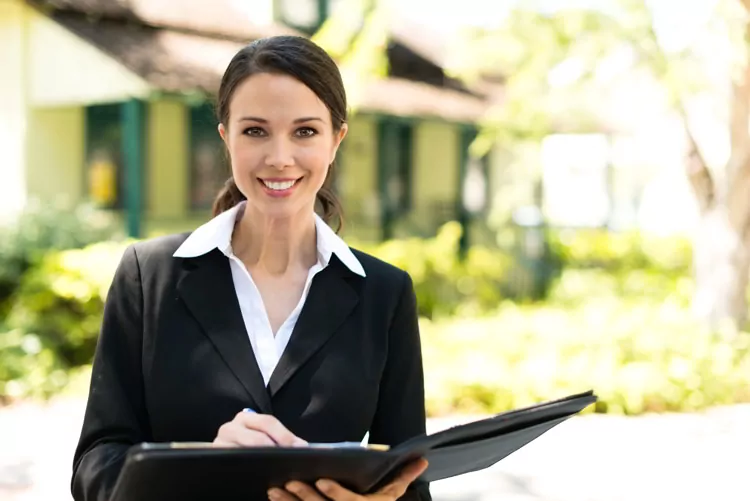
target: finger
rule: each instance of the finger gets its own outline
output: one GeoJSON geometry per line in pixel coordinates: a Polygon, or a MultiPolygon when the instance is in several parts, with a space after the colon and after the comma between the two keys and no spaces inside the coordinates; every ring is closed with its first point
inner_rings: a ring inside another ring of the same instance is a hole
{"type": "Polygon", "coordinates": [[[241,423],[247,428],[264,433],[274,441],[278,445],[290,447],[307,445],[307,442],[298,437],[281,424],[281,422],[273,416],[266,414],[257,414],[242,412],[237,415],[236,420],[241,423]]]}
{"type": "Polygon", "coordinates": [[[238,444],[225,440],[222,438],[217,436],[213,441],[213,445],[216,447],[237,447],[238,444]]]}
{"type": "Polygon", "coordinates": [[[288,491],[292,493],[298,498],[303,501],[325,501],[326,499],[314,488],[302,482],[293,481],[286,484],[285,487],[288,491]]]}
{"type": "Polygon", "coordinates": [[[259,431],[241,428],[232,436],[233,441],[238,445],[244,447],[275,447],[276,445],[275,441],[265,433],[259,431]]]}
{"type": "Polygon", "coordinates": [[[343,487],[336,482],[328,479],[322,479],[315,483],[318,490],[324,494],[330,499],[336,501],[358,501],[364,498],[360,495],[355,493],[343,487]]]}
{"type": "Polygon", "coordinates": [[[219,442],[223,445],[233,447],[275,447],[275,443],[271,438],[261,431],[253,430],[236,423],[231,423],[222,427],[218,436],[215,442],[219,442]]]}
{"type": "Polygon", "coordinates": [[[300,501],[299,498],[286,491],[282,489],[277,488],[269,489],[268,494],[269,499],[273,501],[300,501]]]}
{"type": "Polygon", "coordinates": [[[378,493],[391,496],[397,498],[401,497],[406,491],[410,484],[413,482],[427,469],[428,463],[424,458],[421,458],[408,464],[392,482],[388,484],[378,491],[378,493]]]}

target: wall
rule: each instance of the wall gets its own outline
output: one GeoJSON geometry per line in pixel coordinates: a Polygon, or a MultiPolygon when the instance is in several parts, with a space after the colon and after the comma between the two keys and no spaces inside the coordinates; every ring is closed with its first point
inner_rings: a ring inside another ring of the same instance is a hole
{"type": "Polygon", "coordinates": [[[74,104],[89,104],[120,101],[132,97],[146,97],[150,92],[150,87],[140,78],[99,50],[71,33],[55,22],[31,9],[27,9],[28,13],[29,38],[28,67],[30,78],[28,88],[30,104],[37,106],[62,106],[74,104]]]}
{"type": "Polygon", "coordinates": [[[148,217],[155,219],[177,219],[186,217],[188,204],[188,175],[187,112],[184,103],[176,100],[159,100],[149,102],[147,116],[147,134],[146,149],[147,163],[145,177],[146,181],[145,185],[148,217]]]}
{"type": "Polygon", "coordinates": [[[446,122],[426,121],[417,124],[414,133],[413,210],[409,217],[409,225],[421,233],[432,234],[440,224],[456,218],[455,207],[458,190],[460,136],[458,126],[446,122]]]}
{"type": "Polygon", "coordinates": [[[24,62],[25,44],[25,22],[27,9],[20,1],[13,0],[0,2],[0,66],[2,73],[0,80],[0,223],[11,218],[24,205],[26,192],[24,171],[25,159],[25,147],[24,143],[26,124],[25,90],[26,86],[24,62]]]}
{"type": "Polygon", "coordinates": [[[26,165],[26,180],[29,197],[52,202],[56,197],[67,203],[76,203],[81,201],[85,195],[84,161],[84,143],[85,119],[83,107],[64,107],[66,108],[34,109],[29,111],[26,165]]]}
{"type": "Polygon", "coordinates": [[[369,115],[356,115],[349,120],[349,131],[340,150],[338,164],[337,177],[340,197],[343,205],[346,221],[344,231],[346,235],[367,240],[377,239],[379,231],[379,207],[377,181],[377,119],[369,115]]]}

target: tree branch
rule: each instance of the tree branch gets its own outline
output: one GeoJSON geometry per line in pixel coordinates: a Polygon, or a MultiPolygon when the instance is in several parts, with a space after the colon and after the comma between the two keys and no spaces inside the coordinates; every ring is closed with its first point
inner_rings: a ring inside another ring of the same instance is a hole
{"type": "Polygon", "coordinates": [[[713,177],[701,152],[694,135],[690,127],[686,110],[682,102],[679,102],[678,109],[683,121],[684,127],[688,141],[688,150],[685,167],[687,176],[697,200],[701,213],[706,210],[715,202],[715,183],[713,177]]]}
{"type": "Polygon", "coordinates": [[[727,170],[735,174],[729,179],[728,186],[729,190],[727,204],[730,220],[734,228],[738,230],[742,236],[747,236],[750,231],[750,145],[746,145],[743,150],[742,154],[733,155],[731,162],[727,170]]]}
{"type": "MultiPolygon", "coordinates": [[[[706,211],[714,202],[716,197],[715,188],[715,182],[690,126],[687,110],[682,95],[677,95],[674,104],[677,111],[681,116],[688,143],[688,150],[685,165],[687,176],[697,200],[701,212],[706,211]]],[[[651,65],[651,69],[657,78],[663,79],[664,75],[660,73],[669,65],[669,60],[658,40],[654,27],[653,17],[649,8],[642,2],[643,13],[647,18],[645,25],[645,36],[641,41],[634,40],[636,48],[651,65]],[[650,47],[644,47],[644,39],[650,47]]],[[[750,0],[742,1],[750,4],[750,0]]]]}

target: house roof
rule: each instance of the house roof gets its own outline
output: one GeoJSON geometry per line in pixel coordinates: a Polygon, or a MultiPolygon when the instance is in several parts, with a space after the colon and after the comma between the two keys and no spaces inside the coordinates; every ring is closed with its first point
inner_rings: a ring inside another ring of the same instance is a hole
{"type": "Polygon", "coordinates": [[[133,22],[157,28],[166,28],[220,38],[244,41],[275,35],[300,33],[282,24],[272,22],[259,16],[254,18],[251,11],[240,8],[240,2],[233,0],[180,0],[176,2],[169,0],[28,0],[30,4],[37,6],[48,13],[57,11],[82,14],[91,19],[107,19],[133,22]]]}
{"type": "MultiPolygon", "coordinates": [[[[170,2],[155,0],[28,0],[60,25],[105,53],[156,88],[168,92],[202,92],[215,95],[226,66],[237,51],[250,40],[280,34],[297,34],[294,30],[279,24],[255,22],[231,0],[180,0],[179,10],[170,2]]],[[[370,82],[364,86],[357,104],[361,110],[403,116],[437,117],[449,120],[471,122],[481,117],[488,106],[483,99],[457,87],[453,82],[432,78],[427,82],[418,82],[412,75],[397,74],[390,78],[370,82]]]]}
{"type": "Polygon", "coordinates": [[[236,42],[143,25],[105,19],[93,20],[68,12],[55,12],[50,17],[68,30],[101,50],[154,87],[167,92],[200,91],[213,94],[218,91],[221,75],[231,59],[242,45],[236,42]]]}

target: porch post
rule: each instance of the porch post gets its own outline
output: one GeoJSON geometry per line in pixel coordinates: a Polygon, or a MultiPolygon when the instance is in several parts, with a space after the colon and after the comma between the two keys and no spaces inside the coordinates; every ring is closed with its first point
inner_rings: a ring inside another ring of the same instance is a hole
{"type": "Polygon", "coordinates": [[[142,234],[143,193],[144,149],[144,105],[139,99],[130,99],[122,104],[123,136],[122,142],[125,176],[125,186],[124,209],[128,236],[134,238],[140,238],[142,234]]]}
{"type": "Polygon", "coordinates": [[[472,217],[466,206],[465,191],[469,160],[469,148],[476,137],[478,132],[475,126],[461,124],[459,127],[460,138],[458,151],[459,155],[458,162],[458,176],[456,200],[456,217],[462,228],[462,233],[459,242],[459,257],[463,258],[470,245],[470,237],[469,233],[472,217]]]}

